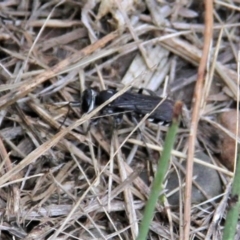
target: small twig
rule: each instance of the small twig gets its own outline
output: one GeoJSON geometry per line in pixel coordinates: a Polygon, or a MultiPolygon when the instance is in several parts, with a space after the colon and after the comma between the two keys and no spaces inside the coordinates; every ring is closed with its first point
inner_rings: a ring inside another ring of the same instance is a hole
{"type": "Polygon", "coordinates": [[[195,142],[197,133],[197,129],[199,117],[199,113],[201,101],[203,93],[203,86],[205,74],[209,53],[210,45],[212,40],[213,18],[213,1],[205,0],[205,4],[206,14],[205,19],[204,44],[202,56],[198,70],[198,76],[195,88],[193,102],[194,103],[190,131],[189,138],[189,142],[188,147],[189,145],[187,160],[186,173],[187,171],[186,180],[185,198],[184,209],[184,234],[183,239],[188,240],[189,238],[190,227],[191,219],[191,198],[192,186],[193,166],[193,162],[192,160],[194,157],[195,142]]]}

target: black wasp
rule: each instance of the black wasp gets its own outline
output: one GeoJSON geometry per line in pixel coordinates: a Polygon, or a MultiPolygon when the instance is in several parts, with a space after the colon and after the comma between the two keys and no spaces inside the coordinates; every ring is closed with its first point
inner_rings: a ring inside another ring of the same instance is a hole
{"type": "MultiPolygon", "coordinates": [[[[120,118],[122,117],[122,113],[126,112],[130,112],[132,114],[137,117],[141,117],[149,113],[162,101],[161,105],[149,116],[148,120],[157,123],[166,124],[172,122],[173,110],[174,102],[169,99],[163,99],[159,97],[150,95],[146,95],[141,92],[143,91],[135,92],[131,91],[127,91],[113,101],[102,109],[101,112],[103,114],[119,114],[120,118]]],[[[99,106],[109,99],[115,94],[117,93],[117,90],[109,89],[98,92],[91,88],[90,88],[83,91],[81,109],[83,113],[87,113],[93,110],[94,108],[99,106]]]]}

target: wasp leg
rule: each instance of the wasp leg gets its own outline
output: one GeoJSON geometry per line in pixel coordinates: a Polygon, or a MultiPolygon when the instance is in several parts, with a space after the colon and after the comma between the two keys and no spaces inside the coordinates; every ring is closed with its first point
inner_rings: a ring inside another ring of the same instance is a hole
{"type": "Polygon", "coordinates": [[[110,121],[112,124],[111,123],[111,128],[110,135],[113,136],[115,130],[118,130],[121,125],[123,121],[123,114],[116,114],[118,115],[108,116],[110,117],[110,121]]]}
{"type": "MultiPolygon", "coordinates": [[[[145,146],[147,154],[149,157],[149,159],[153,159],[153,154],[152,154],[150,149],[148,148],[146,140],[144,136],[143,131],[141,128],[138,128],[137,130],[140,135],[140,137],[142,140],[145,146]]],[[[131,115],[131,120],[137,125],[139,123],[136,117],[133,113],[129,114],[131,115]]]]}
{"type": "Polygon", "coordinates": [[[122,124],[123,120],[123,114],[116,114],[118,115],[114,115],[113,118],[114,124],[114,128],[118,129],[121,124],[122,124]]]}
{"type": "Polygon", "coordinates": [[[113,127],[116,129],[118,129],[121,124],[122,124],[123,120],[123,113],[119,113],[119,110],[115,108],[108,107],[104,107],[106,108],[102,111],[102,114],[108,116],[111,120],[112,124],[113,122],[113,127]]]}
{"type": "Polygon", "coordinates": [[[98,124],[100,120],[98,119],[90,119],[92,120],[88,120],[90,121],[88,122],[83,123],[83,130],[78,131],[81,133],[79,134],[86,135],[90,132],[90,129],[94,126],[98,126],[98,124]]]}

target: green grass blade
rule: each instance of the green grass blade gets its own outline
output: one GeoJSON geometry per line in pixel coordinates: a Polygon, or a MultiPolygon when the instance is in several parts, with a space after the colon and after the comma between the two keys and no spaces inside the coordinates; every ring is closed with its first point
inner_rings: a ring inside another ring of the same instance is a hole
{"type": "Polygon", "coordinates": [[[240,150],[238,145],[238,155],[237,160],[236,169],[233,181],[232,191],[229,203],[230,203],[229,210],[227,214],[226,219],[223,235],[223,240],[233,240],[236,232],[239,214],[240,206],[240,150]]]}
{"type": "Polygon", "coordinates": [[[137,238],[137,240],[145,240],[147,237],[149,227],[153,218],[155,206],[159,198],[160,193],[163,189],[163,182],[166,174],[168,170],[170,160],[171,152],[173,148],[178,127],[180,119],[182,104],[181,102],[177,102],[174,107],[174,111],[173,120],[171,126],[170,126],[166,136],[163,152],[158,164],[158,168],[154,179],[151,192],[145,208],[143,218],[140,227],[139,234],[137,238]]]}

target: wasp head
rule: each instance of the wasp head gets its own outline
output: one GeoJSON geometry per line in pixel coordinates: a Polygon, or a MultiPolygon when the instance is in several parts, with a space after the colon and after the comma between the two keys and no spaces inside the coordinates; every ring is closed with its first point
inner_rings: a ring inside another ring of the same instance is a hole
{"type": "Polygon", "coordinates": [[[83,91],[82,98],[81,109],[83,113],[88,113],[94,109],[95,107],[95,102],[97,94],[97,92],[95,90],[91,89],[87,89],[83,91]]]}

